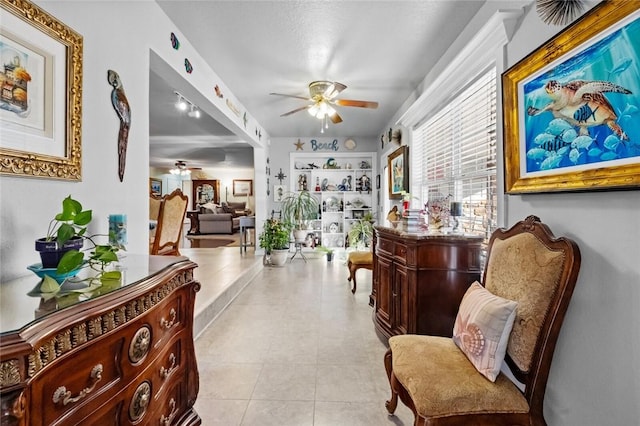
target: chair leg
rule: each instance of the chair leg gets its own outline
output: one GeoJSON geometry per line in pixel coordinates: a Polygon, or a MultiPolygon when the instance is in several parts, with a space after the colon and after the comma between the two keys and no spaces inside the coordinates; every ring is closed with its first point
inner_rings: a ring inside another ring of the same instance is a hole
{"type": "Polygon", "coordinates": [[[357,267],[354,266],[350,260],[348,264],[349,273],[348,282],[351,282],[353,279],[353,284],[351,292],[354,294],[356,291],[357,284],[356,283],[356,275],[357,267]]]}
{"type": "Polygon", "coordinates": [[[394,389],[393,382],[396,380],[392,370],[392,354],[391,349],[388,349],[384,357],[384,363],[387,374],[389,380],[391,391],[391,398],[385,402],[385,406],[389,414],[393,415],[397,407],[398,397],[398,393],[394,389]]]}

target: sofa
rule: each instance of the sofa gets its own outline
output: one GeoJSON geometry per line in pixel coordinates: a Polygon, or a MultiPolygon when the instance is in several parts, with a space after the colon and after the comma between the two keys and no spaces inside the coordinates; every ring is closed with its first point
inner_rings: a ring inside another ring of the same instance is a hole
{"type": "Polygon", "coordinates": [[[234,203],[223,203],[220,205],[209,203],[201,205],[197,217],[197,221],[196,234],[232,234],[239,230],[239,217],[248,215],[252,212],[246,208],[245,202],[236,202],[234,203]]]}

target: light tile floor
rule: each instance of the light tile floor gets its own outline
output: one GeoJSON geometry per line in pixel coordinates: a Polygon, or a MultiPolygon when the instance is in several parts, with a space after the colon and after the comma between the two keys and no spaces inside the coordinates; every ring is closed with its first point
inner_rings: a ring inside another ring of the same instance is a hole
{"type": "MultiPolygon", "coordinates": [[[[297,258],[282,267],[266,267],[261,269],[237,297],[196,339],[196,352],[200,377],[200,389],[195,408],[205,425],[351,426],[413,425],[413,414],[400,402],[395,416],[388,416],[384,404],[390,393],[383,362],[386,347],[375,333],[368,301],[371,285],[371,271],[358,270],[359,288],[355,295],[351,294],[346,265],[339,261],[327,262],[324,257],[314,258],[309,257],[307,263],[297,258]]],[[[250,252],[241,256],[237,247],[211,249],[186,249],[182,252],[201,265],[195,272],[203,287],[219,287],[221,278],[247,269],[247,265],[260,260],[250,252]],[[226,265],[223,275],[215,265],[219,261],[226,265]],[[226,263],[232,258],[239,266],[226,263]]]]}

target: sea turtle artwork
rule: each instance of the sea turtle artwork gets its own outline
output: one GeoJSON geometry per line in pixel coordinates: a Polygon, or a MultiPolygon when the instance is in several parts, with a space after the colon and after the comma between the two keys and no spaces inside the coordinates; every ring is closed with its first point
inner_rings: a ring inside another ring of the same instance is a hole
{"type": "Polygon", "coordinates": [[[632,94],[630,90],[607,81],[595,81],[575,80],[562,84],[556,80],[549,80],[544,88],[547,95],[551,98],[551,102],[541,109],[529,106],[526,113],[531,116],[538,115],[549,110],[555,118],[562,118],[572,125],[579,128],[579,134],[584,137],[589,135],[588,127],[607,125],[620,140],[628,140],[627,136],[621,127],[616,122],[618,118],[611,104],[603,93],[611,93],[632,94]]]}

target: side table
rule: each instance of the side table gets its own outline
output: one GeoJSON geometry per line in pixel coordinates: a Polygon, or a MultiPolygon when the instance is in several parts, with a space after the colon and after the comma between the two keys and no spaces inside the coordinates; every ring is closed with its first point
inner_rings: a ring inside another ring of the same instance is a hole
{"type": "Polygon", "coordinates": [[[241,216],[239,219],[240,239],[240,252],[246,252],[247,247],[255,247],[255,235],[249,242],[248,235],[249,229],[255,229],[255,217],[253,216],[249,217],[245,216],[241,216]]]}
{"type": "Polygon", "coordinates": [[[190,220],[190,228],[188,232],[188,234],[199,234],[199,220],[198,215],[199,211],[197,210],[186,211],[186,215],[190,220]]]}

